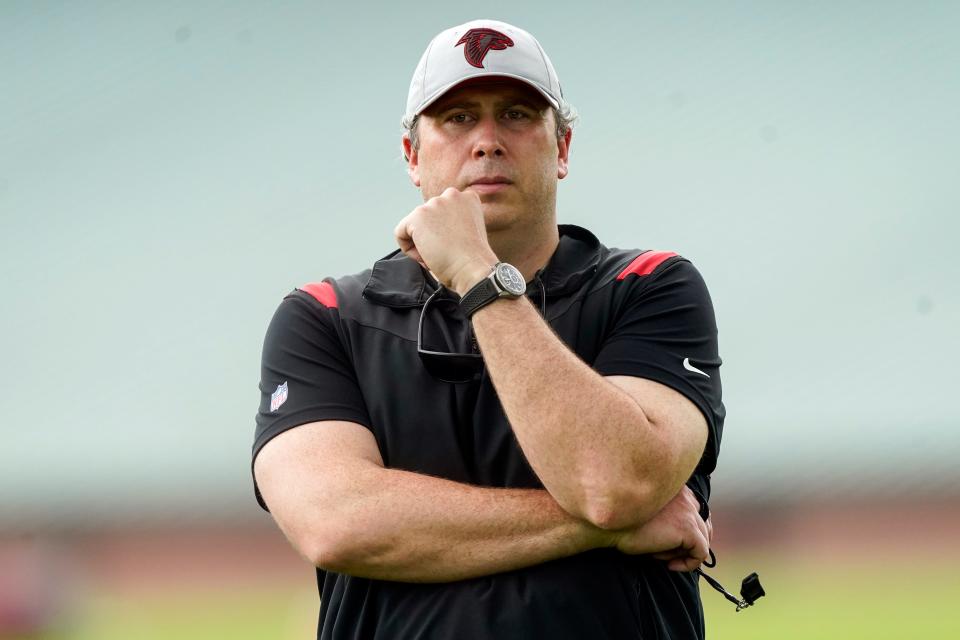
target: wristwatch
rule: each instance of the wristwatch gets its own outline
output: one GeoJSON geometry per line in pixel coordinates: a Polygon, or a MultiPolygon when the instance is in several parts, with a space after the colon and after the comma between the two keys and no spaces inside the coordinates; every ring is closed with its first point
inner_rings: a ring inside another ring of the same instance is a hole
{"type": "Polygon", "coordinates": [[[498,262],[493,268],[490,274],[465,293],[458,305],[468,319],[479,309],[502,297],[515,299],[525,294],[526,290],[526,284],[523,276],[517,268],[507,263],[498,262]]]}

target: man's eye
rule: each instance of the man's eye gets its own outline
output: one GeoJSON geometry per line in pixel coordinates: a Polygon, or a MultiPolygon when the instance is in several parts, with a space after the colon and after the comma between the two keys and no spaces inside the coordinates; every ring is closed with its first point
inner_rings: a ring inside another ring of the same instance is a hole
{"type": "Polygon", "coordinates": [[[526,113],[518,110],[511,110],[506,112],[507,118],[514,120],[518,120],[523,119],[527,117],[526,113]]]}
{"type": "Polygon", "coordinates": [[[451,122],[460,123],[466,123],[468,116],[464,113],[453,114],[449,119],[451,122]]]}

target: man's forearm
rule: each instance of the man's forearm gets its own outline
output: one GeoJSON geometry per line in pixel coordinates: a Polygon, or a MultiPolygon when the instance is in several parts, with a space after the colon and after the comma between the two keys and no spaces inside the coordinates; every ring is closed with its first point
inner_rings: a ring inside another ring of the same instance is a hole
{"type": "Polygon", "coordinates": [[[362,425],[327,420],[283,432],[264,446],[254,463],[255,478],[275,520],[295,548],[315,566],[350,575],[405,582],[447,582],[523,568],[600,547],[613,547],[626,554],[646,554],[704,548],[702,524],[691,492],[680,492],[656,517],[640,527],[608,532],[566,512],[546,490],[479,487],[408,471],[385,468],[372,436],[362,425]]]}
{"type": "Polygon", "coordinates": [[[570,515],[545,490],[484,488],[400,470],[387,469],[371,464],[354,471],[348,498],[325,514],[323,519],[336,521],[339,531],[326,557],[317,558],[319,565],[335,571],[363,577],[410,582],[446,582],[526,567],[613,543],[610,534],[570,515]]]}
{"type": "Polygon", "coordinates": [[[664,504],[651,499],[645,479],[657,476],[659,469],[672,465],[662,433],[647,418],[642,408],[627,394],[613,385],[576,356],[552,331],[526,298],[494,302],[473,314],[474,329],[492,381],[523,452],[543,484],[564,508],[599,525],[625,526],[653,516],[664,504]],[[625,511],[629,511],[630,522],[623,521],[625,511]]]}
{"type": "MultiPolygon", "coordinates": [[[[545,487],[564,509],[604,528],[632,526],[648,520],[674,496],[695,467],[701,416],[689,419],[689,401],[676,402],[677,391],[666,401],[649,402],[650,386],[626,375],[615,383],[600,376],[569,350],[523,296],[514,300],[498,299],[472,313],[472,322],[488,370],[506,414],[524,454],[545,487]]],[[[451,186],[412,211],[399,222],[393,233],[402,251],[435,274],[437,280],[463,296],[491,273],[491,267],[501,259],[491,244],[525,262],[528,272],[547,261],[558,245],[557,230],[551,219],[538,230],[516,224],[516,238],[505,244],[502,234],[486,229],[485,205],[477,191],[451,186]]]]}

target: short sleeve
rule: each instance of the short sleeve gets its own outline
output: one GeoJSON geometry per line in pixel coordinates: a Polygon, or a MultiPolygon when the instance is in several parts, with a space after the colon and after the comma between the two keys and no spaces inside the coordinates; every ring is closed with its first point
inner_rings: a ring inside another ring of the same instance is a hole
{"type": "Polygon", "coordinates": [[[691,262],[679,256],[665,262],[648,275],[629,274],[611,285],[625,288],[615,293],[616,306],[613,324],[594,362],[594,369],[603,375],[627,375],[650,379],[670,387],[691,400],[702,411],[708,426],[708,440],[696,474],[708,477],[716,465],[725,414],[719,370],[721,363],[719,354],[717,328],[712,302],[704,280],[691,262]]]}
{"type": "MultiPolygon", "coordinates": [[[[336,309],[324,305],[309,294],[295,289],[282,300],[269,325],[264,340],[262,355],[259,404],[253,449],[253,461],[265,444],[275,436],[293,427],[321,420],[341,420],[354,422],[372,428],[354,370],[337,329],[338,319],[336,309]]],[[[255,496],[262,508],[268,509],[261,496],[254,477],[255,496]]]]}

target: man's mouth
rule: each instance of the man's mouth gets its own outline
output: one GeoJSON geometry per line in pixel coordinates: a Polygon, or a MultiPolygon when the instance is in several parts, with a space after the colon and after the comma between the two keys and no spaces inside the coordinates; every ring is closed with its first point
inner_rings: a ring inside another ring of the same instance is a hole
{"type": "Polygon", "coordinates": [[[513,183],[504,176],[493,176],[476,179],[467,187],[479,193],[494,193],[505,189],[513,183]]]}

